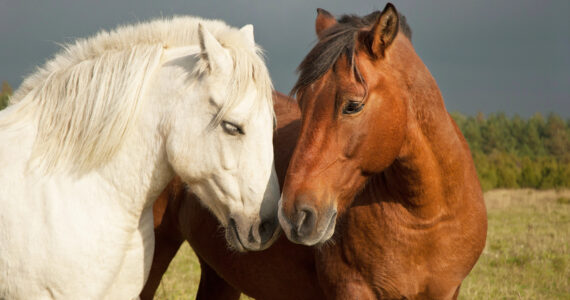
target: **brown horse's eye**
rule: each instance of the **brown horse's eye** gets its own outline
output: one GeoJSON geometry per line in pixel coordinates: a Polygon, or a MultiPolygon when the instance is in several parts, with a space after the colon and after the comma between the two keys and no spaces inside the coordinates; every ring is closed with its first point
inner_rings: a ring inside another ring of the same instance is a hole
{"type": "Polygon", "coordinates": [[[356,101],[349,101],[344,105],[342,113],[347,115],[352,114],[358,113],[359,112],[363,109],[364,105],[364,103],[356,101]]]}

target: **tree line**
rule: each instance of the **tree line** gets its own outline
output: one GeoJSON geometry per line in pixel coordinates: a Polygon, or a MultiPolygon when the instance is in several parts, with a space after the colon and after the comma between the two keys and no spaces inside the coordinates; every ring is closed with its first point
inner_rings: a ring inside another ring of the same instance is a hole
{"type": "Polygon", "coordinates": [[[12,89],[8,82],[4,81],[3,81],[1,86],[0,93],[0,110],[1,110],[7,106],[9,102],[9,98],[12,93],[12,89]]]}
{"type": "MultiPolygon", "coordinates": [[[[570,119],[564,120],[558,115],[553,113],[544,118],[539,112],[526,120],[516,115],[510,118],[503,113],[492,114],[486,117],[481,112],[475,116],[466,116],[457,112],[451,114],[464,135],[470,147],[481,184],[484,190],[496,188],[529,188],[544,189],[570,187],[570,119]]],[[[0,110],[8,105],[12,89],[8,83],[4,81],[0,91],[0,110]]]]}
{"type": "Polygon", "coordinates": [[[509,118],[503,113],[492,114],[486,117],[481,112],[476,116],[466,116],[459,113],[452,113],[452,116],[463,133],[470,147],[482,187],[486,190],[497,188],[529,188],[544,189],[570,187],[570,119],[564,120],[557,114],[551,113],[545,119],[539,112],[526,120],[518,116],[509,118]]]}

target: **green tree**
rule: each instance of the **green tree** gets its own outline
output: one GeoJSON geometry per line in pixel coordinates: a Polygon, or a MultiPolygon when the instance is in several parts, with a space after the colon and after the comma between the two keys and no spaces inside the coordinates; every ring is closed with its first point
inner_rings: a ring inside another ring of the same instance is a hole
{"type": "Polygon", "coordinates": [[[520,169],[517,164],[517,161],[514,155],[505,152],[501,152],[494,150],[492,162],[496,168],[497,180],[497,187],[512,188],[518,188],[519,186],[517,180],[520,175],[520,169]]]}
{"type": "Polygon", "coordinates": [[[484,153],[480,152],[476,152],[473,156],[474,160],[481,186],[484,191],[499,187],[497,186],[498,181],[497,172],[495,166],[490,162],[488,158],[484,153]]]}
{"type": "Polygon", "coordinates": [[[555,159],[548,157],[543,164],[542,173],[541,171],[542,178],[540,186],[541,189],[550,189],[554,188],[559,187],[559,168],[557,163],[555,159]]]}
{"type": "Polygon", "coordinates": [[[533,157],[542,156],[546,154],[546,150],[545,150],[543,142],[541,138],[541,133],[543,125],[540,119],[534,119],[532,118],[526,123],[525,130],[526,134],[522,142],[530,149],[530,155],[533,157]]]}
{"type": "Polygon", "coordinates": [[[5,108],[9,103],[9,98],[12,94],[13,91],[10,85],[5,80],[4,82],[3,80],[2,85],[0,92],[0,110],[5,108]]]}
{"type": "Polygon", "coordinates": [[[545,134],[546,138],[544,143],[549,153],[559,158],[568,152],[570,148],[570,137],[567,132],[565,122],[558,116],[554,114],[550,114],[547,120],[545,127],[545,134]]]}
{"type": "Polygon", "coordinates": [[[482,152],[482,147],[483,139],[481,135],[480,124],[474,117],[470,117],[465,120],[462,127],[460,127],[469,145],[472,152],[482,152]]]}
{"type": "Polygon", "coordinates": [[[540,164],[534,162],[528,157],[523,157],[521,164],[521,173],[518,179],[518,183],[520,187],[533,188],[539,188],[541,183],[542,176],[541,171],[540,164]]]}
{"type": "Polygon", "coordinates": [[[556,114],[550,114],[546,120],[541,114],[537,113],[526,120],[517,115],[509,119],[504,113],[490,114],[487,119],[481,112],[475,118],[453,112],[452,116],[463,133],[470,147],[481,184],[484,190],[503,187],[508,188],[526,187],[543,189],[565,187],[570,187],[570,119],[565,120],[556,114]]]}

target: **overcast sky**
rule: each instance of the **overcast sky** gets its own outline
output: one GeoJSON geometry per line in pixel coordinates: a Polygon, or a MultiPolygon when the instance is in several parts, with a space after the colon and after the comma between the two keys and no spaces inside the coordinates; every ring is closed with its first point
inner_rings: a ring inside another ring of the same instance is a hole
{"type": "MultiPolygon", "coordinates": [[[[495,0],[462,1],[452,0],[436,1],[394,1],[396,8],[406,16],[413,32],[413,42],[415,49],[436,79],[443,94],[448,110],[473,115],[480,111],[486,114],[501,111],[527,117],[538,111],[544,114],[554,112],[570,118],[570,0],[515,1],[495,0]]],[[[142,21],[158,17],[187,14],[221,19],[234,26],[254,24],[256,41],[266,50],[268,64],[276,89],[287,94],[296,79],[295,68],[315,43],[314,22],[317,7],[321,7],[336,15],[351,13],[362,15],[384,7],[384,1],[346,0],[339,1],[311,0],[164,0],[160,1],[110,0],[0,0],[0,81],[6,80],[16,89],[24,77],[59,50],[58,44],[70,42],[77,38],[91,35],[102,29],[111,29],[120,24],[142,21]]]]}

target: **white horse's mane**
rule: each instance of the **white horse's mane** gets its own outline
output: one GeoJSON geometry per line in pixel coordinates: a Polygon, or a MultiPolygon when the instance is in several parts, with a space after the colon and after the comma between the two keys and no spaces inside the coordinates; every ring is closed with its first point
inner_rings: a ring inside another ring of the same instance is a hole
{"type": "MultiPolygon", "coordinates": [[[[228,98],[220,111],[220,116],[232,109],[244,95],[249,83],[253,82],[261,97],[269,100],[257,105],[269,105],[272,112],[271,81],[259,48],[253,47],[244,34],[219,20],[206,20],[194,17],[175,17],[171,19],[161,19],[135,25],[120,27],[112,31],[103,31],[92,37],[78,40],[73,44],[65,45],[63,50],[25,80],[11,99],[11,103],[18,103],[22,106],[8,117],[0,121],[0,128],[36,115],[38,129],[31,160],[36,162],[48,172],[62,167],[71,171],[83,173],[105,164],[120,148],[125,137],[133,128],[136,123],[147,84],[154,71],[161,66],[163,54],[165,49],[199,44],[198,24],[202,24],[230,53],[234,62],[234,72],[228,98]]],[[[199,75],[205,71],[203,63],[197,63],[193,75],[199,75]]]]}

